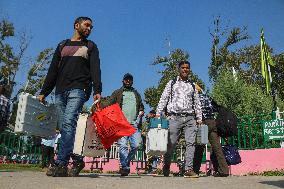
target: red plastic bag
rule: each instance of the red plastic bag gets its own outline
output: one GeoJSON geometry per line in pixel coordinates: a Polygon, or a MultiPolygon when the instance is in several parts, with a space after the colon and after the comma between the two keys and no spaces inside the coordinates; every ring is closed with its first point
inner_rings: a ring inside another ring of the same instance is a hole
{"type": "Polygon", "coordinates": [[[106,149],[110,148],[113,143],[119,139],[124,136],[129,136],[135,133],[136,129],[131,125],[129,123],[125,117],[121,109],[117,103],[103,109],[99,109],[95,112],[93,114],[92,118],[96,125],[98,134],[105,149],[106,149]]]}

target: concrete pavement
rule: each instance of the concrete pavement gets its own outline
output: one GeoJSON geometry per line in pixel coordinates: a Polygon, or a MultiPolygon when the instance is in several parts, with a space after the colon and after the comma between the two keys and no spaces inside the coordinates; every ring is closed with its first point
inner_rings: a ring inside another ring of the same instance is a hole
{"type": "Polygon", "coordinates": [[[131,175],[126,177],[120,177],[120,175],[96,174],[82,174],[78,177],[47,177],[44,172],[39,172],[23,171],[21,172],[0,172],[0,188],[3,189],[93,189],[97,188],[102,189],[111,189],[115,188],[117,189],[121,188],[126,189],[172,189],[212,189],[239,189],[243,188],[248,189],[264,189],[269,188],[274,189],[284,188],[284,176],[274,177],[252,176],[232,176],[225,178],[205,177],[201,177],[197,179],[192,179],[180,177],[167,177],[157,176],[159,177],[131,175]]]}

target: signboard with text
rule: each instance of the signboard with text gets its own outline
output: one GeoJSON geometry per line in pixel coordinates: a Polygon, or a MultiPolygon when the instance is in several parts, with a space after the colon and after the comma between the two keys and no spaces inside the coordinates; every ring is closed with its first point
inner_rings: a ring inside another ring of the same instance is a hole
{"type": "Polygon", "coordinates": [[[284,120],[282,119],[275,119],[277,120],[264,121],[263,126],[263,133],[266,140],[284,140],[284,120]]]}

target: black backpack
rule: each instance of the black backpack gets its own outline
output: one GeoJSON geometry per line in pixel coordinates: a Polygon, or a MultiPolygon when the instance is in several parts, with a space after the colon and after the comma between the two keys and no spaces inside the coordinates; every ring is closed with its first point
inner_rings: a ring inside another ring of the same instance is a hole
{"type": "Polygon", "coordinates": [[[237,125],[237,117],[233,112],[226,108],[221,106],[219,106],[218,109],[218,115],[216,119],[217,132],[219,136],[220,136],[224,138],[233,136],[237,136],[238,132],[237,125]]]}
{"type": "MultiPolygon", "coordinates": [[[[85,42],[88,49],[88,55],[90,55],[90,53],[93,49],[94,47],[94,43],[92,41],[88,40],[85,41],[85,42]]],[[[71,39],[66,39],[62,41],[59,44],[59,48],[60,56],[63,49],[70,40],[71,39]]],[[[91,94],[92,90],[92,85],[91,82],[89,86],[87,90],[86,88],[86,101],[88,100],[91,94]]],[[[58,65],[58,69],[60,69],[62,59],[62,55],[60,61],[58,65]]]]}

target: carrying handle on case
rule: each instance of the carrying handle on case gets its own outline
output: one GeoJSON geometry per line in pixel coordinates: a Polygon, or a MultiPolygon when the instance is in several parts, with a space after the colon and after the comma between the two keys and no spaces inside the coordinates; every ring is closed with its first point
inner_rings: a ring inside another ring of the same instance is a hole
{"type": "Polygon", "coordinates": [[[160,129],[162,128],[162,117],[161,116],[157,118],[160,119],[160,124],[158,124],[157,128],[160,129]]]}

